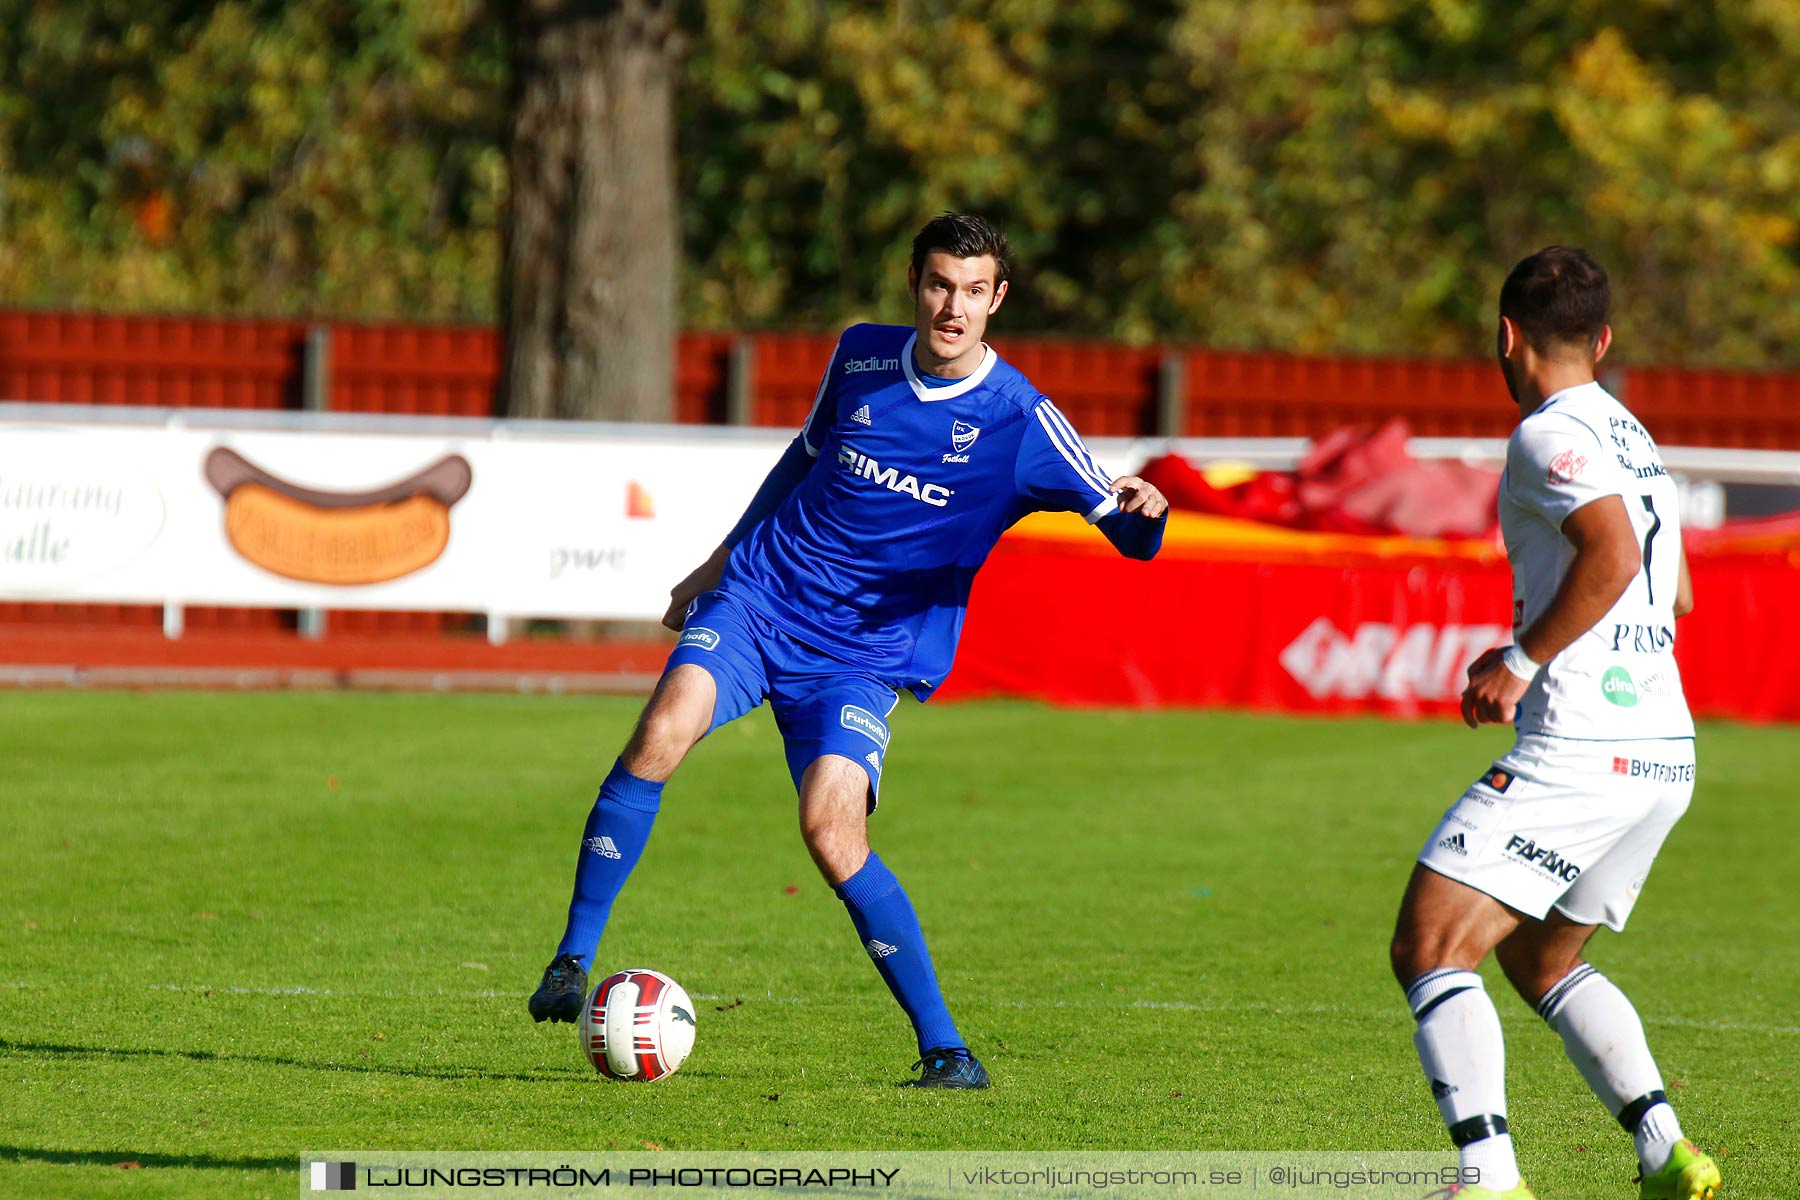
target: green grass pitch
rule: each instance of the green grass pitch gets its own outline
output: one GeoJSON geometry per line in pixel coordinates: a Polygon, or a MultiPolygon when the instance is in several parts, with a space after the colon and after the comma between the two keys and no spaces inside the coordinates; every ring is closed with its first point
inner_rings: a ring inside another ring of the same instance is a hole
{"type": "MultiPolygon", "coordinates": [[[[604,1082],[580,1058],[571,1027],[531,1024],[523,1005],[559,934],[581,820],[637,709],[625,699],[343,694],[110,694],[0,693],[0,803],[5,845],[0,905],[0,1195],[19,1196],[293,1196],[303,1148],[589,1151],[593,1149],[1424,1149],[1445,1141],[1410,1045],[1411,1021],[1384,962],[1391,917],[1414,852],[1443,808],[1507,744],[1506,730],[1220,714],[1061,711],[1024,703],[902,708],[873,839],[918,906],[954,1013],[997,1080],[988,1094],[910,1093],[911,1035],[799,843],[777,736],[765,711],[703,742],[667,792],[657,831],[600,950],[603,966],[652,965],[681,981],[698,1000],[699,1044],[680,1074],[649,1087],[604,1082]]],[[[1637,1001],[1686,1130],[1721,1159],[1729,1198],[1800,1195],[1800,919],[1794,885],[1800,861],[1800,738],[1793,729],[1705,728],[1697,802],[1667,847],[1625,938],[1600,934],[1592,958],[1637,1001]]],[[[1490,973],[1509,1041],[1511,1115],[1526,1175],[1543,1198],[1635,1197],[1630,1143],[1586,1090],[1552,1034],[1490,973]]]]}

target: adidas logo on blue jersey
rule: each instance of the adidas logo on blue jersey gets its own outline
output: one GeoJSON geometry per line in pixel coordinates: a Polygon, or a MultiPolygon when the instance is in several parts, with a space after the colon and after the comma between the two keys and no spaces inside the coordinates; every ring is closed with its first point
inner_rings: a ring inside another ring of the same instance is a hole
{"type": "Polygon", "coordinates": [[[852,415],[851,419],[856,422],[868,426],[872,426],[872,418],[870,406],[866,404],[856,410],[852,415]]]}
{"type": "Polygon", "coordinates": [[[610,836],[601,835],[586,839],[584,845],[591,851],[608,859],[619,860],[622,856],[610,836]]]}
{"type": "Polygon", "coordinates": [[[878,959],[888,957],[898,952],[898,948],[894,946],[872,938],[864,947],[873,959],[878,959]]]}

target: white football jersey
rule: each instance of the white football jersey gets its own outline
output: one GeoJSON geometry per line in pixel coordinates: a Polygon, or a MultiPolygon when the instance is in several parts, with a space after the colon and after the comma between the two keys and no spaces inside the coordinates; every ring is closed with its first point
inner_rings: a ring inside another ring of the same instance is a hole
{"type": "Polygon", "coordinates": [[[1521,422],[1510,438],[1498,503],[1501,527],[1512,571],[1515,635],[1546,611],[1575,554],[1560,530],[1568,514],[1604,496],[1621,496],[1637,534],[1643,560],[1642,571],[1607,615],[1542,669],[1520,703],[1517,722],[1520,733],[1594,740],[1629,740],[1692,737],[1694,732],[1673,651],[1681,539],[1677,489],[1664,468],[1653,439],[1632,414],[1596,382],[1557,392],[1521,422]]]}

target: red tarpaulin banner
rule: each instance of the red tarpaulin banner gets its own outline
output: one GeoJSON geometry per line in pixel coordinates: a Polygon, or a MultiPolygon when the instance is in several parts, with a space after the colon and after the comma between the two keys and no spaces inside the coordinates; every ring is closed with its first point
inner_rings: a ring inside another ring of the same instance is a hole
{"type": "MultiPolygon", "coordinates": [[[[1091,530],[1055,517],[1031,518],[1001,542],[978,577],[955,670],[939,694],[948,699],[1008,694],[1074,705],[1215,706],[1304,713],[1455,714],[1467,664],[1485,648],[1510,641],[1511,577],[1503,553],[1491,543],[1299,533],[1214,518],[1176,516],[1159,559],[1148,565],[1122,559],[1091,530]]],[[[1718,548],[1690,555],[1697,609],[1678,624],[1677,655],[1690,704],[1697,715],[1800,722],[1800,551],[1747,553],[1718,548]]]]}

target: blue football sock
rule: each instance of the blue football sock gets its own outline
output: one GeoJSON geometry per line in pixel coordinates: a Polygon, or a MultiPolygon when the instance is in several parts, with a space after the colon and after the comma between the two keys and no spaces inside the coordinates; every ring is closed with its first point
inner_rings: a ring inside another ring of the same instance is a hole
{"type": "Polygon", "coordinates": [[[591,963],[614,901],[645,848],[665,784],[638,778],[627,771],[621,761],[616,761],[601,787],[585,826],[566,929],[556,953],[576,955],[585,970],[591,963]]]}
{"type": "Polygon", "coordinates": [[[898,880],[873,852],[860,870],[834,889],[847,908],[858,935],[882,977],[914,1026],[921,1056],[931,1049],[961,1047],[965,1045],[945,1005],[916,914],[898,880]]]}

